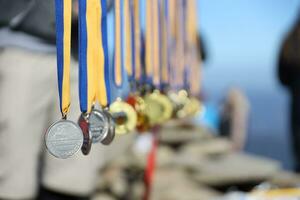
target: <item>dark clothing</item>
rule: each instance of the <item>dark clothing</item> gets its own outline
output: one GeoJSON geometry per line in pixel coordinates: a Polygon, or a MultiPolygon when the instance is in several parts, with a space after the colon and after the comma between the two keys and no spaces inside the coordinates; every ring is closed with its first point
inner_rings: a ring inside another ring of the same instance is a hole
{"type": "Polygon", "coordinates": [[[54,0],[0,0],[0,27],[10,27],[12,30],[21,31],[43,39],[51,43],[55,43],[55,17],[54,0]]]}
{"type": "Polygon", "coordinates": [[[295,171],[300,172],[300,20],[295,24],[292,30],[284,41],[281,48],[278,63],[278,77],[282,85],[284,85],[289,91],[291,95],[290,112],[290,124],[292,135],[291,134],[294,155],[295,161],[295,171]]]}
{"type": "Polygon", "coordinates": [[[281,83],[289,88],[292,88],[296,86],[300,85],[298,82],[300,82],[300,50],[300,27],[299,30],[297,28],[290,33],[287,38],[284,42],[280,53],[278,69],[278,76],[281,83]]]}
{"type": "Polygon", "coordinates": [[[296,89],[299,91],[291,91],[291,95],[290,112],[290,124],[292,136],[292,142],[294,155],[295,163],[295,171],[300,172],[300,91],[300,86],[296,89]]]}

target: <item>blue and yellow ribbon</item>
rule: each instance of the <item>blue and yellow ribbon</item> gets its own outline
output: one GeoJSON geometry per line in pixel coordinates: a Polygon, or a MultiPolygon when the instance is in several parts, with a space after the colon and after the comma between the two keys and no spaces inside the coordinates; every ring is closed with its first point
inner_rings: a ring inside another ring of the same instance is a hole
{"type": "Polygon", "coordinates": [[[124,13],[125,11],[124,0],[114,0],[114,7],[115,5],[114,12],[114,56],[112,66],[111,64],[110,78],[112,93],[112,101],[116,100],[118,98],[126,98],[130,92],[130,88],[128,78],[125,67],[124,48],[124,31],[126,27],[124,27],[124,13]]]}
{"type": "Polygon", "coordinates": [[[172,78],[171,85],[173,90],[179,90],[183,88],[184,84],[184,63],[185,65],[184,56],[184,23],[183,0],[178,0],[176,1],[170,1],[170,8],[172,12],[171,14],[172,18],[171,31],[171,36],[174,37],[173,42],[174,42],[173,46],[174,50],[172,50],[172,78]]]}
{"type": "Polygon", "coordinates": [[[187,7],[188,2],[185,0],[183,0],[182,5],[182,16],[183,42],[183,56],[184,60],[183,67],[183,89],[184,89],[189,92],[190,92],[190,78],[191,68],[190,57],[191,57],[190,46],[187,41],[189,37],[189,31],[187,28],[188,21],[187,23],[188,16],[188,12],[187,7]]]}
{"type": "Polygon", "coordinates": [[[123,64],[124,66],[123,57],[123,12],[124,4],[123,0],[115,0],[115,42],[114,61],[114,65],[113,69],[114,77],[114,81],[117,87],[122,87],[123,79],[123,64]]]}
{"type": "Polygon", "coordinates": [[[190,90],[191,94],[195,96],[199,96],[200,95],[201,85],[201,56],[200,49],[198,49],[198,43],[197,39],[198,35],[197,24],[197,11],[196,13],[197,4],[196,0],[189,0],[187,1],[186,2],[186,15],[187,13],[186,20],[186,30],[187,32],[186,37],[187,46],[189,47],[189,51],[187,53],[191,56],[187,64],[189,65],[190,71],[190,90]],[[198,81],[191,81],[193,80],[200,80],[198,81]]]}
{"type": "Polygon", "coordinates": [[[153,83],[156,88],[160,88],[160,83],[161,79],[160,74],[161,76],[161,53],[160,49],[161,49],[160,43],[161,45],[160,36],[160,4],[159,0],[152,0],[152,11],[153,15],[152,28],[153,26],[152,35],[152,40],[151,44],[153,45],[153,70],[153,83]]]}
{"type": "Polygon", "coordinates": [[[140,82],[142,72],[141,71],[142,68],[141,63],[141,33],[140,10],[140,0],[133,0],[133,15],[134,39],[134,52],[133,56],[134,60],[134,72],[135,78],[137,82],[140,82]]]}
{"type": "Polygon", "coordinates": [[[168,24],[167,28],[168,38],[168,42],[169,56],[168,58],[170,71],[169,69],[169,79],[170,87],[172,90],[176,90],[176,85],[177,79],[176,74],[177,76],[177,69],[176,50],[177,50],[176,45],[176,25],[177,21],[176,16],[177,15],[176,11],[177,5],[177,1],[172,0],[168,1],[168,14],[167,12],[168,18],[168,24]]]}
{"type": "Polygon", "coordinates": [[[133,13],[133,1],[131,0],[125,0],[124,3],[124,15],[125,35],[125,65],[126,71],[128,75],[130,81],[134,81],[135,77],[135,72],[134,53],[134,46],[135,48],[134,39],[134,32],[133,13]]]}
{"type": "Polygon", "coordinates": [[[153,64],[154,66],[153,59],[154,61],[153,55],[154,51],[153,36],[153,1],[151,0],[152,1],[147,0],[146,2],[145,11],[146,14],[145,41],[145,82],[148,84],[152,84],[153,82],[153,64]]]}
{"type": "Polygon", "coordinates": [[[160,13],[160,19],[161,43],[161,82],[163,86],[163,88],[168,87],[170,80],[170,63],[169,59],[170,55],[169,50],[170,52],[170,39],[169,32],[170,34],[169,25],[169,0],[161,0],[160,13]]]}
{"type": "Polygon", "coordinates": [[[66,117],[70,107],[71,102],[70,97],[70,70],[71,48],[71,29],[72,7],[72,0],[55,0],[56,16],[56,32],[57,32],[56,36],[57,56],[57,65],[58,85],[60,105],[60,109],[63,117],[66,117]]]}
{"type": "Polygon", "coordinates": [[[106,0],[79,0],[79,84],[80,106],[82,112],[90,112],[94,103],[100,103],[101,106],[106,107],[109,102],[109,92],[110,90],[108,77],[109,73],[107,40],[106,7],[106,0]]]}

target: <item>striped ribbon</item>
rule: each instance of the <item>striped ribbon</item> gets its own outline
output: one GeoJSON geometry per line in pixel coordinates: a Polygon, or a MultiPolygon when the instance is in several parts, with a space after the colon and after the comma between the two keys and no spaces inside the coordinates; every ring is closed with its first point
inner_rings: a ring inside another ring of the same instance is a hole
{"type": "Polygon", "coordinates": [[[161,82],[164,88],[166,86],[168,87],[170,80],[170,66],[169,59],[170,53],[169,55],[170,47],[170,39],[169,32],[170,34],[169,25],[169,0],[161,0],[160,3],[160,34],[161,38],[160,42],[161,46],[161,82]]]}
{"type": "Polygon", "coordinates": [[[152,32],[152,39],[151,43],[153,50],[152,49],[153,55],[153,83],[156,88],[160,88],[160,79],[161,81],[160,74],[160,67],[161,63],[160,62],[161,58],[160,56],[161,52],[160,50],[161,46],[160,35],[160,21],[159,23],[160,17],[160,4],[159,0],[152,0],[152,15],[153,19],[152,24],[153,29],[152,32]]]}
{"type": "Polygon", "coordinates": [[[128,55],[124,53],[124,47],[126,47],[126,40],[124,32],[126,31],[126,27],[124,23],[125,19],[124,15],[126,11],[125,2],[124,0],[114,0],[114,55],[113,60],[110,71],[110,80],[112,92],[112,96],[111,100],[113,101],[117,99],[118,98],[123,98],[121,99],[127,98],[128,95],[130,91],[130,87],[128,79],[128,76],[126,72],[124,55],[128,55]]]}
{"type": "Polygon", "coordinates": [[[174,84],[176,90],[182,89],[184,85],[184,72],[185,74],[184,67],[185,63],[184,52],[184,7],[184,1],[182,0],[177,0],[176,3],[176,7],[175,16],[176,20],[175,24],[176,28],[175,37],[176,46],[175,59],[174,57],[175,63],[174,62],[175,70],[174,68],[175,73],[175,77],[174,84]]]}
{"type": "Polygon", "coordinates": [[[109,73],[107,39],[106,8],[106,0],[79,0],[79,85],[80,107],[82,112],[90,112],[94,103],[98,103],[105,108],[109,103],[109,93],[110,89],[109,84],[109,73]]]}
{"type": "Polygon", "coordinates": [[[170,87],[172,90],[176,90],[177,74],[177,67],[176,52],[177,48],[176,43],[176,25],[177,21],[176,16],[177,15],[176,11],[177,5],[176,6],[177,0],[171,0],[169,1],[168,2],[168,23],[169,23],[167,27],[168,36],[169,56],[169,63],[170,67],[169,74],[169,79],[170,87]]]}
{"type": "Polygon", "coordinates": [[[122,73],[123,63],[124,65],[123,60],[123,12],[124,4],[123,0],[115,0],[115,42],[114,61],[114,65],[113,69],[114,77],[114,83],[115,83],[117,87],[122,87],[123,79],[122,81],[123,76],[122,73]]]}
{"type": "Polygon", "coordinates": [[[135,77],[136,81],[140,82],[142,72],[141,71],[141,34],[140,15],[140,0],[133,0],[133,18],[134,36],[134,53],[133,57],[134,57],[135,77]]]}
{"type": "Polygon", "coordinates": [[[57,54],[57,65],[58,85],[60,105],[60,109],[63,117],[65,117],[69,111],[70,106],[71,102],[70,97],[70,73],[71,43],[71,28],[72,6],[72,0],[55,0],[56,18],[56,30],[57,34],[56,38],[57,54]]]}
{"type": "Polygon", "coordinates": [[[153,60],[154,62],[153,53],[154,49],[153,40],[153,29],[154,31],[153,22],[153,0],[150,0],[152,1],[147,0],[146,3],[146,12],[145,10],[146,16],[146,23],[145,27],[146,31],[145,36],[145,83],[147,84],[151,84],[152,86],[153,80],[153,67],[154,65],[153,60]]]}
{"type": "Polygon", "coordinates": [[[189,50],[188,52],[190,56],[188,60],[188,64],[190,67],[190,93],[195,96],[199,96],[201,88],[201,54],[199,53],[200,49],[198,49],[198,44],[197,17],[197,11],[196,13],[197,4],[196,0],[189,0],[185,2],[187,3],[186,8],[187,17],[186,19],[187,41],[186,39],[189,50]]]}
{"type": "Polygon", "coordinates": [[[125,35],[125,63],[126,71],[131,82],[134,81],[135,77],[135,71],[134,52],[135,45],[134,42],[135,42],[134,37],[134,24],[133,17],[134,13],[133,8],[134,5],[132,4],[135,3],[131,0],[125,0],[124,3],[124,15],[125,35]]]}

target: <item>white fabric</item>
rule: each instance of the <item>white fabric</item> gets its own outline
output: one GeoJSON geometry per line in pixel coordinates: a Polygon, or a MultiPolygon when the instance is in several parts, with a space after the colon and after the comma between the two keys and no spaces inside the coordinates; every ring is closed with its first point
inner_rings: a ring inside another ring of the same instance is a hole
{"type": "Polygon", "coordinates": [[[10,29],[6,27],[2,28],[0,28],[0,47],[5,47],[10,46],[26,48],[26,49],[34,51],[49,53],[55,53],[56,50],[55,45],[47,43],[41,39],[25,33],[23,32],[17,31],[13,31],[10,29]]]}
{"type": "MultiPolygon", "coordinates": [[[[22,49],[12,48],[6,48],[2,51],[0,47],[0,199],[20,199],[33,198],[36,194],[38,183],[38,167],[42,157],[44,161],[41,170],[42,183],[47,187],[54,190],[75,195],[86,195],[95,189],[98,171],[109,159],[117,154],[124,153],[131,141],[130,137],[118,139],[115,145],[109,148],[100,144],[93,145],[90,156],[83,156],[79,151],[74,158],[64,160],[56,159],[46,151],[43,138],[45,132],[50,123],[60,119],[58,100],[56,76],[56,58],[55,54],[38,53],[22,49]]],[[[79,114],[77,71],[77,68],[73,62],[72,79],[72,102],[71,111],[68,118],[72,120],[77,121],[79,114]]]]}

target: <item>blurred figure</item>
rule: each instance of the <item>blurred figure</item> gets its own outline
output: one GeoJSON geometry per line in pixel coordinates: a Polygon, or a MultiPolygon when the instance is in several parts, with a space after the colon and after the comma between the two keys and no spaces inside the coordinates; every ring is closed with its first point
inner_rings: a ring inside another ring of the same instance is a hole
{"type": "Polygon", "coordinates": [[[300,16],[296,22],[287,36],[284,40],[280,51],[278,63],[278,77],[282,85],[286,87],[290,93],[291,97],[290,110],[290,118],[292,137],[292,141],[295,160],[295,171],[300,172],[300,16]]]}
{"type": "Polygon", "coordinates": [[[230,138],[233,144],[234,150],[243,150],[245,143],[247,132],[249,112],[249,102],[246,96],[242,92],[242,91],[236,88],[232,88],[228,91],[220,116],[220,135],[230,138]]]}
{"type": "MultiPolygon", "coordinates": [[[[54,1],[50,0],[0,0],[0,94],[1,98],[0,111],[0,198],[5,200],[16,199],[65,200],[89,200],[95,188],[99,169],[104,163],[104,155],[109,156],[103,152],[101,145],[94,145],[91,154],[86,157],[79,153],[75,156],[66,160],[57,159],[47,153],[44,147],[43,134],[48,126],[60,117],[57,95],[55,32],[55,24],[54,1]]],[[[71,84],[72,90],[72,104],[69,118],[76,122],[79,115],[77,87],[76,61],[72,60],[71,84]]],[[[77,35],[77,29],[72,33],[77,35]]],[[[76,19],[72,24],[77,24],[76,19]]]]}

